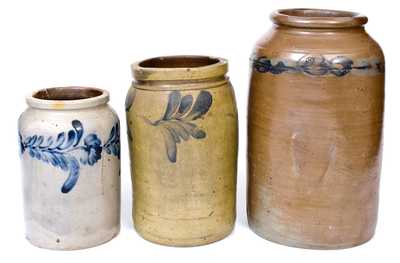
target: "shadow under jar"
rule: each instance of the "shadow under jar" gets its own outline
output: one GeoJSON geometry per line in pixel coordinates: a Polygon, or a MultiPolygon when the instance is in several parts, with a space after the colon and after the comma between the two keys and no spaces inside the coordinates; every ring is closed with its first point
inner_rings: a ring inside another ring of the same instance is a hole
{"type": "Polygon", "coordinates": [[[199,56],[174,56],[149,59],[133,65],[132,69],[135,80],[127,95],[126,108],[134,196],[133,217],[135,227],[139,234],[149,241],[161,244],[175,246],[192,246],[206,244],[222,239],[232,231],[235,220],[237,145],[238,136],[237,113],[233,89],[227,77],[227,61],[223,59],[199,56]]]}
{"type": "Polygon", "coordinates": [[[44,248],[62,250],[80,249],[96,246],[112,239],[119,233],[120,225],[120,153],[119,120],[116,114],[108,105],[109,95],[107,91],[95,88],[81,87],[58,87],[40,90],[27,97],[28,108],[21,116],[19,120],[19,128],[20,150],[23,171],[24,203],[26,230],[26,237],[33,245],[44,248]]]}
{"type": "Polygon", "coordinates": [[[251,229],[263,238],[286,245],[305,248],[332,249],[352,247],[366,242],[373,236],[377,220],[378,192],[381,163],[381,152],[384,98],[384,56],[379,46],[365,31],[363,26],[367,21],[366,17],[352,12],[309,9],[286,9],[272,13],[273,28],[258,41],[253,54],[248,116],[248,218],[251,229]]]}

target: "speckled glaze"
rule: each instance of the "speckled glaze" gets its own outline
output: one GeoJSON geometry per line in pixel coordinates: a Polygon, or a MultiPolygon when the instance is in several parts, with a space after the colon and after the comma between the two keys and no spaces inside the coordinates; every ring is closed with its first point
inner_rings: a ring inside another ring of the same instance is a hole
{"type": "Polygon", "coordinates": [[[384,56],[378,44],[366,33],[363,25],[367,22],[367,17],[354,13],[342,11],[303,9],[291,9],[275,11],[272,16],[274,27],[257,42],[252,59],[252,66],[248,121],[248,219],[251,229],[263,238],[286,245],[305,248],[326,249],[346,248],[361,244],[371,239],[374,233],[377,219],[379,180],[380,176],[384,97],[384,56]]]}
{"type": "Polygon", "coordinates": [[[22,161],[24,206],[26,229],[26,237],[33,245],[47,249],[70,250],[92,247],[103,243],[113,238],[119,233],[120,225],[120,161],[119,122],[117,115],[107,104],[109,97],[108,92],[100,89],[79,87],[61,87],[47,89],[38,91],[27,97],[28,109],[20,116],[19,123],[20,156],[22,161]]]}
{"type": "Polygon", "coordinates": [[[156,243],[173,246],[191,246],[207,244],[222,239],[233,230],[235,219],[237,147],[237,113],[233,89],[227,77],[227,61],[223,59],[197,56],[156,57],[132,65],[135,81],[127,94],[126,107],[133,187],[133,220],[137,232],[146,239],[156,243]]]}

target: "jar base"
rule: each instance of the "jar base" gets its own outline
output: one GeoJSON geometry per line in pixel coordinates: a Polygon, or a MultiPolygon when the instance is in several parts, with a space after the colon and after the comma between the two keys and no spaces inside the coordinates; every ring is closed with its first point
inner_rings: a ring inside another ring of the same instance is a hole
{"type": "Polygon", "coordinates": [[[26,240],[32,245],[39,248],[43,249],[61,251],[69,251],[76,250],[87,249],[102,245],[112,240],[119,235],[120,229],[121,228],[119,228],[114,231],[113,231],[108,234],[103,238],[93,242],[89,241],[85,244],[79,243],[81,244],[69,244],[65,243],[60,240],[57,239],[54,243],[56,244],[54,245],[50,245],[49,242],[42,242],[31,239],[27,236],[26,235],[26,240]]]}
{"type": "Polygon", "coordinates": [[[365,239],[359,241],[346,243],[334,244],[324,244],[308,243],[290,239],[291,238],[284,238],[276,236],[269,235],[264,233],[262,233],[258,230],[253,225],[249,224],[249,228],[257,235],[262,238],[268,241],[278,244],[290,247],[305,249],[320,250],[333,250],[346,249],[354,247],[363,245],[369,241],[373,238],[374,234],[365,239]]]}
{"type": "Polygon", "coordinates": [[[152,243],[160,245],[175,247],[191,247],[207,245],[213,243],[220,241],[229,236],[233,232],[234,226],[233,226],[227,231],[219,234],[208,236],[201,237],[197,238],[179,239],[167,238],[159,237],[147,232],[145,233],[139,230],[135,227],[136,232],[144,239],[152,243]]]}

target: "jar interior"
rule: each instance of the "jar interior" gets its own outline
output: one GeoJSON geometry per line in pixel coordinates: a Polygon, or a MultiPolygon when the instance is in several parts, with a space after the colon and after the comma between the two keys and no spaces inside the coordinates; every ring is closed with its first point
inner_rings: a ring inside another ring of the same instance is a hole
{"type": "Polygon", "coordinates": [[[56,88],[51,88],[40,90],[32,95],[34,96],[33,97],[38,99],[47,100],[79,100],[97,97],[103,94],[104,93],[100,90],[94,88],[80,87],[54,87],[56,88]]]}
{"type": "Polygon", "coordinates": [[[153,58],[140,62],[138,66],[145,68],[194,68],[198,67],[209,66],[218,63],[219,61],[218,59],[204,56],[170,56],[168,57],[161,57],[153,58]]]}

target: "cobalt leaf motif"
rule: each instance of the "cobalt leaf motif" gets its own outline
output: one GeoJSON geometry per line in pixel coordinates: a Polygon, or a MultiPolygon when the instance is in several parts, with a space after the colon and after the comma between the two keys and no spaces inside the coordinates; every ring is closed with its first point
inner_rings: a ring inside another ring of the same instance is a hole
{"type": "Polygon", "coordinates": [[[202,139],[206,137],[206,132],[192,122],[204,116],[209,110],[212,104],[212,96],[210,92],[206,91],[201,91],[193,104],[193,95],[186,95],[182,97],[180,91],[173,91],[169,94],[168,103],[163,117],[156,121],[151,123],[152,125],[160,128],[164,138],[167,156],[170,162],[175,163],[177,160],[177,144],[190,139],[191,137],[195,139],[202,139]]]}

